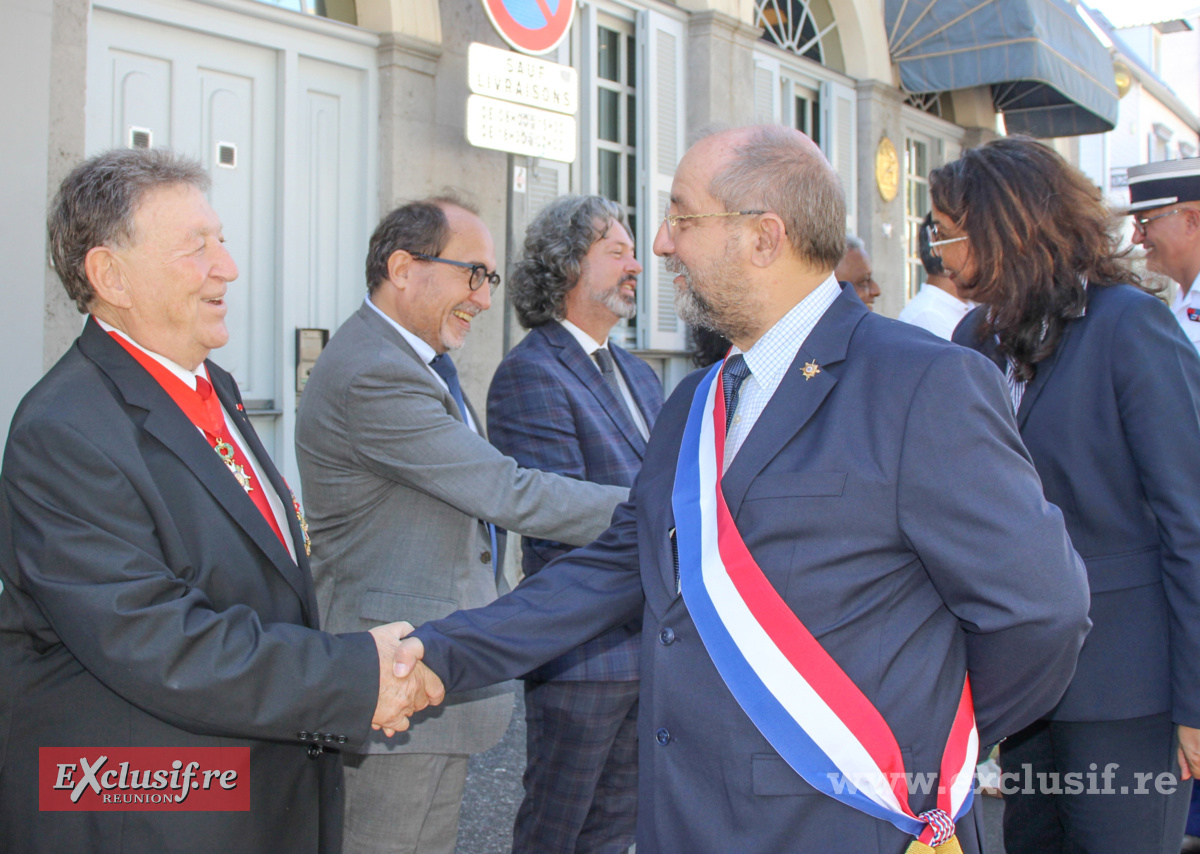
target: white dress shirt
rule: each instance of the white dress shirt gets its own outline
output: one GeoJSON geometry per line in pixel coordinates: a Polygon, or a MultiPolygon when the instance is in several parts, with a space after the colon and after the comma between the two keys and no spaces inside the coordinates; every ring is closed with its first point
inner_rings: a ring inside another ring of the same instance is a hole
{"type": "Polygon", "coordinates": [[[923,284],[918,293],[904,308],[898,316],[898,320],[923,328],[944,339],[950,340],[954,330],[972,307],[972,305],[933,285],[923,284]]]}
{"type": "MultiPolygon", "coordinates": [[[[644,439],[649,437],[649,429],[644,417],[636,403],[621,371],[614,358],[614,373],[623,398],[637,428],[644,439]]],[[[600,349],[608,349],[608,341],[597,342],[592,337],[570,321],[564,318],[558,322],[575,338],[591,361],[598,374],[602,375],[598,364],[594,358],[594,353],[600,349]]]]}
{"type": "MultiPolygon", "coordinates": [[[[743,355],[752,374],[741,384],[738,404],[726,438],[724,466],[726,471],[747,436],[777,389],[800,348],[826,311],[842,292],[834,276],[827,279],[787,313],[748,350],[743,355]]],[[[734,345],[730,355],[742,352],[734,345]]]]}
{"type": "Polygon", "coordinates": [[[1200,351],[1200,276],[1196,277],[1186,295],[1183,292],[1183,288],[1179,286],[1172,304],[1172,310],[1185,334],[1200,351]]]}
{"type": "MultiPolygon", "coordinates": [[[[373,303],[368,295],[364,301],[367,306],[382,318],[391,326],[412,346],[418,357],[425,365],[431,374],[443,388],[450,392],[448,385],[443,379],[432,367],[430,363],[438,355],[432,346],[408,330],[386,314],[373,303]]],[[[475,433],[479,432],[469,410],[462,413],[465,422],[475,433]]]]}
{"type": "MultiPolygon", "coordinates": [[[[280,531],[284,533],[283,540],[293,560],[296,561],[296,554],[284,508],[283,497],[277,494],[276,489],[270,488],[270,481],[262,473],[264,469],[260,461],[253,452],[222,403],[222,412],[227,429],[233,436],[241,452],[246,455],[267,499],[280,531]]],[[[145,348],[121,330],[117,329],[99,318],[95,318],[98,324],[108,333],[114,333],[164,367],[192,390],[197,388],[196,377],[202,377],[209,382],[206,366],[202,361],[195,371],[190,371],[167,358],[145,348]]],[[[203,436],[203,430],[196,428],[203,436]]]]}

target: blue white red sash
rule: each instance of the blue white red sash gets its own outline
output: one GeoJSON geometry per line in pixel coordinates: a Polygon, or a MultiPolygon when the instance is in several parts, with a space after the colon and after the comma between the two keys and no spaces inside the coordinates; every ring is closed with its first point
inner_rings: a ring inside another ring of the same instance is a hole
{"type": "Polygon", "coordinates": [[[970,688],[965,674],[962,694],[941,761],[936,808],[917,816],[908,804],[908,777],[897,741],[881,714],[816,640],[771,585],[748,550],[730,514],[720,487],[725,441],[725,408],[720,363],[704,377],[695,393],[680,450],[672,499],[677,533],[681,590],[690,614],[715,665],[737,702],[785,761],[814,788],[858,810],[891,823],[930,849],[952,840],[955,822],[970,809],[973,795],[973,772],[978,750],[970,688]]]}

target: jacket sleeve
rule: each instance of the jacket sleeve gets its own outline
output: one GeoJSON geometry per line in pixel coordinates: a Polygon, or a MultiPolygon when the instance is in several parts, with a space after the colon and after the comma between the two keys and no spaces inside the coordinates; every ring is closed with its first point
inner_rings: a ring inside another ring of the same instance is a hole
{"type": "MultiPolygon", "coordinates": [[[[520,467],[555,473],[578,480],[585,480],[587,472],[575,418],[565,388],[551,373],[533,360],[509,357],[500,363],[489,389],[487,415],[489,441],[502,453],[513,458],[520,467]]],[[[569,550],[571,546],[554,540],[530,538],[539,560],[525,562],[526,573],[537,570],[543,564],[569,550]]]]}
{"type": "Polygon", "coordinates": [[[1169,311],[1156,300],[1144,298],[1131,302],[1115,325],[1112,355],[1114,389],[1126,440],[1138,470],[1142,489],[1158,523],[1165,595],[1169,616],[1169,653],[1174,722],[1200,728],[1200,459],[1200,357],[1169,311]]]}
{"type": "MultiPolygon", "coordinates": [[[[379,667],[375,644],[368,633],[335,636],[289,622],[267,622],[250,602],[217,607],[195,580],[200,570],[184,550],[178,527],[205,525],[205,518],[186,502],[168,505],[134,447],[113,448],[110,436],[86,434],[59,419],[45,418],[15,428],[6,451],[0,501],[0,554],[6,582],[22,606],[24,629],[33,639],[34,647],[49,650],[61,644],[91,675],[129,703],[177,727],[191,732],[231,737],[294,741],[301,730],[345,734],[351,744],[365,742],[378,695],[379,667]],[[184,505],[194,514],[171,515],[184,505]]],[[[219,570],[240,573],[275,572],[265,561],[219,570]]],[[[234,560],[219,553],[205,556],[210,561],[234,560]]],[[[253,582],[239,582],[239,589],[255,589],[253,582]]]]}
{"type": "Polygon", "coordinates": [[[967,662],[981,743],[989,744],[1037,719],[1055,705],[1069,685],[1086,632],[1090,600],[1085,570],[1068,537],[1060,510],[1044,500],[1041,481],[1018,433],[1000,374],[981,355],[963,348],[949,348],[934,359],[916,391],[904,429],[898,500],[901,529],[920,559],[947,608],[956,616],[967,637],[967,662]]]}
{"type": "Polygon", "coordinates": [[[361,465],[381,477],[410,486],[451,505],[462,512],[520,534],[581,545],[590,542],[608,526],[614,507],[629,495],[626,488],[594,484],[521,467],[448,412],[431,378],[397,370],[388,362],[377,364],[353,377],[345,391],[344,403],[351,447],[361,465]]]}
{"type": "Polygon", "coordinates": [[[617,506],[611,526],[594,542],[554,561],[512,591],[484,608],[457,612],[443,619],[423,624],[413,633],[425,643],[425,663],[443,680],[448,692],[463,691],[519,677],[611,629],[641,617],[644,600],[639,569],[635,513],[636,481],[629,501],[617,506]]]}

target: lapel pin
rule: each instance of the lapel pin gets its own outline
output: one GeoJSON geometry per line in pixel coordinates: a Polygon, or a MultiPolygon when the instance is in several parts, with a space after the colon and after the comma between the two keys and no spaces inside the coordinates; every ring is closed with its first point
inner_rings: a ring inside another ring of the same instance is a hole
{"type": "Polygon", "coordinates": [[[806,382],[814,377],[821,372],[819,367],[815,361],[809,361],[804,365],[803,372],[806,382]]]}

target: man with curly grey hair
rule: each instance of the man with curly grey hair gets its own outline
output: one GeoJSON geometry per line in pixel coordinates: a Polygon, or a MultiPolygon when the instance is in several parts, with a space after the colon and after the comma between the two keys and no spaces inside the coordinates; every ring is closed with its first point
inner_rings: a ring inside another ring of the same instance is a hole
{"type": "MultiPolygon", "coordinates": [[[[548,205],[530,226],[508,288],[520,323],[532,331],[501,361],[487,399],[491,442],[521,465],[604,484],[630,486],[640,468],[649,432],[662,405],[662,384],[647,365],[607,339],[618,320],[635,315],[637,278],[641,270],[621,206],[600,196],[565,196],[548,205]]],[[[625,850],[634,840],[637,800],[638,622],[616,627],[526,676],[527,762],[524,778],[525,794],[514,828],[513,851],[563,854],[625,850]]],[[[524,573],[531,576],[570,546],[527,537],[522,540],[524,573]]]]}

